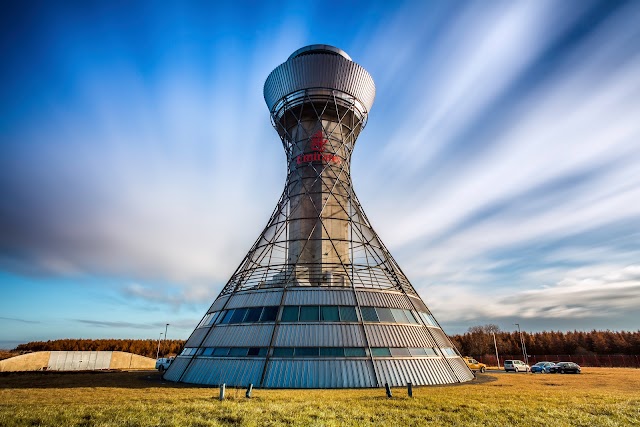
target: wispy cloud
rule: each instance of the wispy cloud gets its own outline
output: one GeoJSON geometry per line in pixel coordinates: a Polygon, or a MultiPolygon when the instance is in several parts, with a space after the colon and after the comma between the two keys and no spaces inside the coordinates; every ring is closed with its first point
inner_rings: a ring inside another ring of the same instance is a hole
{"type": "MultiPolygon", "coordinates": [[[[109,321],[86,319],[70,319],[73,321],[101,328],[114,329],[131,329],[154,330],[154,331],[161,330],[165,327],[165,323],[161,322],[142,323],[119,321],[109,321]]],[[[180,319],[178,320],[174,320],[170,323],[171,329],[193,329],[197,324],[200,319],[180,319]]]]}
{"type": "Polygon", "coordinates": [[[30,324],[38,324],[42,322],[38,321],[16,318],[4,317],[0,317],[0,320],[4,320],[6,321],[23,323],[30,324]]]}
{"type": "Polygon", "coordinates": [[[218,291],[203,284],[196,284],[192,286],[184,286],[170,288],[161,286],[142,285],[138,283],[132,283],[121,288],[121,293],[127,297],[131,297],[153,303],[171,306],[177,308],[184,304],[202,303],[204,301],[213,301],[218,291]]]}
{"type": "Polygon", "coordinates": [[[72,319],[73,321],[97,327],[104,328],[124,328],[147,329],[157,329],[157,327],[149,324],[144,324],[128,322],[120,321],[105,321],[85,319],[72,319]]]}
{"type": "Polygon", "coordinates": [[[574,270],[559,282],[550,284],[540,283],[537,288],[526,290],[511,289],[504,287],[493,293],[491,289],[481,290],[474,286],[430,286],[428,300],[436,312],[440,314],[443,320],[487,319],[513,318],[518,317],[530,320],[556,318],[606,318],[616,314],[635,312],[640,303],[640,265],[631,265],[625,267],[604,271],[600,268],[582,268],[574,270]]]}

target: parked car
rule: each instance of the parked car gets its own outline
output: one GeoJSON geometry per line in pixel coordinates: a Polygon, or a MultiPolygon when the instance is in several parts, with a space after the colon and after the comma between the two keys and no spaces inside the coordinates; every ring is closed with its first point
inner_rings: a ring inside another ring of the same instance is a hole
{"type": "Polygon", "coordinates": [[[550,369],[558,363],[560,363],[560,361],[555,361],[551,362],[551,365],[547,366],[545,369],[545,373],[550,373],[550,369]]]}
{"type": "Polygon", "coordinates": [[[163,372],[168,369],[169,365],[171,364],[174,359],[174,357],[169,357],[171,358],[160,358],[156,360],[156,364],[155,366],[158,371],[163,372]]]}
{"type": "Polygon", "coordinates": [[[504,364],[504,368],[506,372],[512,371],[517,373],[520,372],[527,372],[530,370],[530,366],[524,363],[523,361],[519,360],[505,360],[504,364]]]}
{"type": "Polygon", "coordinates": [[[486,364],[481,363],[472,358],[467,356],[468,357],[464,357],[464,359],[470,369],[474,372],[479,371],[483,374],[486,370],[486,364]]]}
{"type": "Polygon", "coordinates": [[[554,363],[553,362],[541,361],[543,362],[538,362],[531,367],[531,372],[534,373],[548,373],[547,367],[548,368],[554,365],[554,363]]]}
{"type": "Polygon", "coordinates": [[[574,373],[578,374],[581,373],[581,367],[575,363],[571,362],[559,362],[548,368],[550,373],[562,373],[560,374],[569,373],[574,373]]]}

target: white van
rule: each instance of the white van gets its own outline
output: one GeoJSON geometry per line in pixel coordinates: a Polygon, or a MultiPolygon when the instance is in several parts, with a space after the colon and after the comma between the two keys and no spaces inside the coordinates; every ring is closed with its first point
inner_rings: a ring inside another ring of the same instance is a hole
{"type": "Polygon", "coordinates": [[[524,363],[523,361],[519,360],[505,360],[504,364],[504,368],[507,372],[511,371],[518,372],[529,372],[530,370],[530,366],[524,363]]]}
{"type": "Polygon", "coordinates": [[[172,357],[168,358],[160,358],[156,360],[156,369],[161,373],[168,369],[168,368],[171,363],[175,358],[176,357],[172,357]]]}

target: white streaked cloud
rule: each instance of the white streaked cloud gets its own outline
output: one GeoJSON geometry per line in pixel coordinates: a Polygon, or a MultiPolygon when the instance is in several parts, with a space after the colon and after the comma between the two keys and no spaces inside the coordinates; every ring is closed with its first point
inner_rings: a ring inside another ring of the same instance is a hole
{"type": "MultiPolygon", "coordinates": [[[[590,4],[563,8],[553,1],[406,4],[381,19],[366,18],[355,36],[340,36],[336,41],[373,75],[378,89],[376,104],[354,156],[353,176],[360,200],[380,235],[427,302],[445,321],[462,317],[583,317],[629,309],[637,302],[638,279],[635,275],[640,248],[640,36],[637,24],[640,8],[635,2],[620,6],[614,14],[576,35],[574,26],[592,12],[590,4]],[[518,298],[501,298],[506,288],[518,298]]],[[[237,40],[218,39],[203,64],[170,56],[147,76],[126,58],[93,68],[80,75],[67,102],[44,110],[31,124],[20,129],[11,145],[11,160],[0,159],[0,188],[9,194],[0,208],[12,214],[0,228],[0,261],[7,270],[53,275],[118,277],[124,296],[173,307],[214,298],[263,228],[281,192],[285,177],[284,155],[262,99],[262,84],[270,71],[301,45],[318,42],[317,19],[294,15],[276,25],[268,35],[254,35],[249,50],[237,40]]]]}
{"type": "Polygon", "coordinates": [[[610,267],[606,272],[602,266],[591,268],[583,268],[569,271],[567,276],[557,283],[540,285],[537,289],[525,290],[506,287],[501,288],[497,294],[489,289],[480,289],[476,286],[429,286],[427,301],[443,322],[449,321],[512,318],[521,317],[531,322],[541,318],[604,318],[620,314],[634,312],[640,304],[640,265],[631,265],[624,267],[610,267]]]}
{"type": "Polygon", "coordinates": [[[127,297],[138,299],[158,305],[169,306],[178,309],[184,304],[194,304],[206,302],[212,302],[220,291],[213,286],[209,286],[205,283],[186,283],[178,287],[174,287],[155,285],[145,285],[137,283],[131,283],[121,288],[121,293],[127,297]]]}
{"type": "MultiPolygon", "coordinates": [[[[561,211],[540,220],[552,228],[557,219],[568,218],[572,223],[583,207],[599,200],[604,203],[590,209],[603,211],[604,216],[637,215],[637,210],[619,210],[607,203],[609,198],[635,197],[640,183],[638,167],[640,125],[636,119],[640,113],[640,83],[636,77],[640,71],[640,56],[606,75],[595,75],[582,71],[595,68],[593,57],[584,56],[582,61],[549,77],[534,94],[516,103],[516,109],[503,119],[498,132],[475,143],[482,146],[470,160],[461,152],[438,172],[441,176],[432,177],[428,168],[406,175],[407,169],[420,162],[420,155],[411,157],[417,150],[405,150],[406,146],[426,146],[417,153],[431,149],[433,136],[439,145],[439,135],[427,135],[408,140],[404,138],[393,139],[396,149],[406,152],[409,157],[401,157],[408,167],[389,165],[400,178],[392,185],[412,189],[412,197],[407,198],[407,192],[389,192],[405,208],[410,208],[400,224],[390,215],[383,217],[383,225],[393,227],[389,243],[401,245],[416,239],[427,238],[455,226],[467,216],[493,203],[511,199],[532,189],[574,173],[591,172],[597,175],[603,166],[614,164],[621,169],[614,178],[605,175],[587,190],[591,194],[595,190],[600,193],[563,201],[558,209],[572,212],[570,219],[561,211]],[[435,187],[431,178],[435,179],[442,184],[435,187]],[[416,187],[415,181],[426,183],[416,187]]],[[[607,43],[604,36],[583,49],[598,51],[598,47],[607,43]]],[[[474,124],[468,121],[456,123],[451,130],[470,129],[474,124]]],[[[457,144],[453,138],[445,137],[444,146],[457,144]]],[[[475,102],[475,91],[469,90],[467,95],[471,103],[475,102]]],[[[398,128],[416,128],[412,122],[398,128]]]]}

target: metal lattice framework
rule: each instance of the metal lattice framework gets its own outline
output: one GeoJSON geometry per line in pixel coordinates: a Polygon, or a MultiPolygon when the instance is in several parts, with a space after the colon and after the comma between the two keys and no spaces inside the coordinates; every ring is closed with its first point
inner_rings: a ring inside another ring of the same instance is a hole
{"type": "Polygon", "coordinates": [[[245,290],[299,286],[332,286],[401,291],[413,295],[417,294],[370,224],[355,194],[350,173],[351,158],[357,137],[366,124],[367,112],[355,106],[359,101],[348,93],[311,88],[290,94],[275,105],[271,112],[272,123],[280,135],[287,157],[288,169],[286,185],[281,197],[267,225],[223,290],[221,295],[245,290]]]}
{"type": "Polygon", "coordinates": [[[350,173],[351,159],[357,138],[364,127],[375,97],[375,87],[372,77],[342,50],[329,45],[309,45],[298,50],[271,72],[265,83],[264,94],[273,125],[280,137],[287,159],[287,180],[282,196],[262,233],[196,328],[164,376],[167,380],[201,384],[254,385],[277,388],[326,388],[400,386],[409,382],[416,385],[442,384],[470,381],[473,375],[427,307],[411,285],[370,224],[355,194],[350,173]]]}

